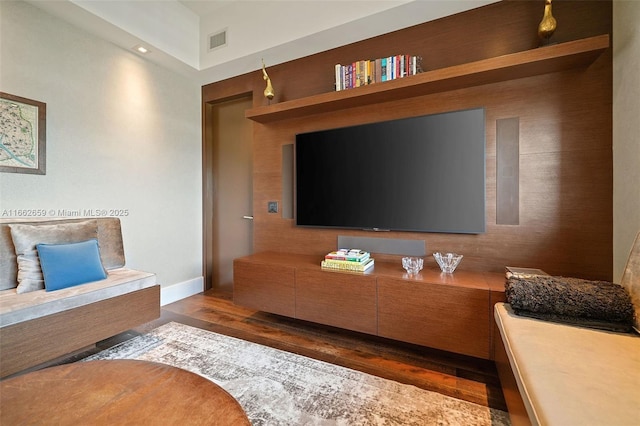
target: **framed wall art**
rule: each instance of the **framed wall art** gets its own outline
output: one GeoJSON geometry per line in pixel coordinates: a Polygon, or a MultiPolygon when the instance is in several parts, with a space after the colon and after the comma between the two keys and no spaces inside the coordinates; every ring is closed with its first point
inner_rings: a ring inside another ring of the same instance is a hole
{"type": "Polygon", "coordinates": [[[15,173],[46,174],[46,107],[45,103],[5,93],[0,92],[0,172],[15,173]]]}

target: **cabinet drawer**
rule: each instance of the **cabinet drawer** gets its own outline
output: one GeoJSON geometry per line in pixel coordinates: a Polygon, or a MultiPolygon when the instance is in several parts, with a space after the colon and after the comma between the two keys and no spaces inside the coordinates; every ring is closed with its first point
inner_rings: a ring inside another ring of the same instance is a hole
{"type": "Polygon", "coordinates": [[[414,282],[384,277],[378,277],[378,332],[380,336],[486,359],[490,359],[490,346],[489,291],[481,288],[461,287],[444,284],[433,284],[426,282],[414,282]]]}
{"type": "Polygon", "coordinates": [[[307,270],[301,269],[296,272],[296,318],[370,334],[377,334],[376,293],[376,277],[354,273],[317,270],[307,270]]]}
{"type": "Polygon", "coordinates": [[[235,259],[234,264],[234,287],[233,298],[235,304],[258,310],[291,317],[295,316],[295,268],[283,265],[258,263],[240,259],[235,259]]]}

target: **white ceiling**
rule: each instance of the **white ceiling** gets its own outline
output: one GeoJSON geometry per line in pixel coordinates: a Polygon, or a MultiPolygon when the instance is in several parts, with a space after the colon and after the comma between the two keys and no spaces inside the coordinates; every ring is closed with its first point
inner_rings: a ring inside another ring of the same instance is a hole
{"type": "Polygon", "coordinates": [[[202,17],[210,14],[214,11],[228,4],[239,0],[179,0],[179,2],[186,6],[199,16],[202,17]]]}
{"type": "Polygon", "coordinates": [[[344,45],[488,4],[498,0],[71,0],[24,0],[74,25],[126,49],[142,44],[150,49],[147,59],[180,73],[202,84],[213,82],[259,69],[262,58],[270,66],[344,45]],[[208,36],[226,30],[227,45],[208,51],[208,36]]]}

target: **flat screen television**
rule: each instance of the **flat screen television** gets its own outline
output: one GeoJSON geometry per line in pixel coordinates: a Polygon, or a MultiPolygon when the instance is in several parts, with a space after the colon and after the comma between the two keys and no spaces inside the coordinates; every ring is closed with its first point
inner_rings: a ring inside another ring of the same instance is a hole
{"type": "Polygon", "coordinates": [[[295,218],[297,226],[420,232],[465,233],[477,234],[485,232],[485,120],[484,107],[438,114],[297,134],[295,144],[295,218]]]}

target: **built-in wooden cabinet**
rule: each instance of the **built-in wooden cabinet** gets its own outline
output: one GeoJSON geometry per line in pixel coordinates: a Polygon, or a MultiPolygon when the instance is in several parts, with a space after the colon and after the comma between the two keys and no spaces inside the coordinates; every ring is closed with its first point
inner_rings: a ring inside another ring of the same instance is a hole
{"type": "Polygon", "coordinates": [[[296,289],[295,306],[296,318],[370,334],[377,334],[376,309],[377,298],[376,277],[368,274],[344,273],[337,271],[327,271],[320,268],[302,268],[296,269],[296,289]]]}
{"type": "Polygon", "coordinates": [[[453,274],[443,274],[435,267],[427,267],[418,276],[408,276],[399,262],[377,262],[373,269],[363,273],[324,270],[320,267],[321,257],[276,253],[261,253],[234,260],[234,303],[254,309],[443,350],[486,359],[492,359],[492,304],[504,295],[504,274],[458,270],[453,274]]]}
{"type": "Polygon", "coordinates": [[[291,317],[295,317],[295,267],[285,264],[266,261],[257,258],[253,260],[247,259],[234,261],[234,302],[243,306],[258,310],[291,317]]]}
{"type": "Polygon", "coordinates": [[[463,286],[453,286],[449,284],[418,281],[410,281],[385,277],[379,277],[378,282],[378,335],[393,339],[486,359],[490,359],[490,329],[489,325],[490,297],[486,288],[471,288],[463,286]]]}

